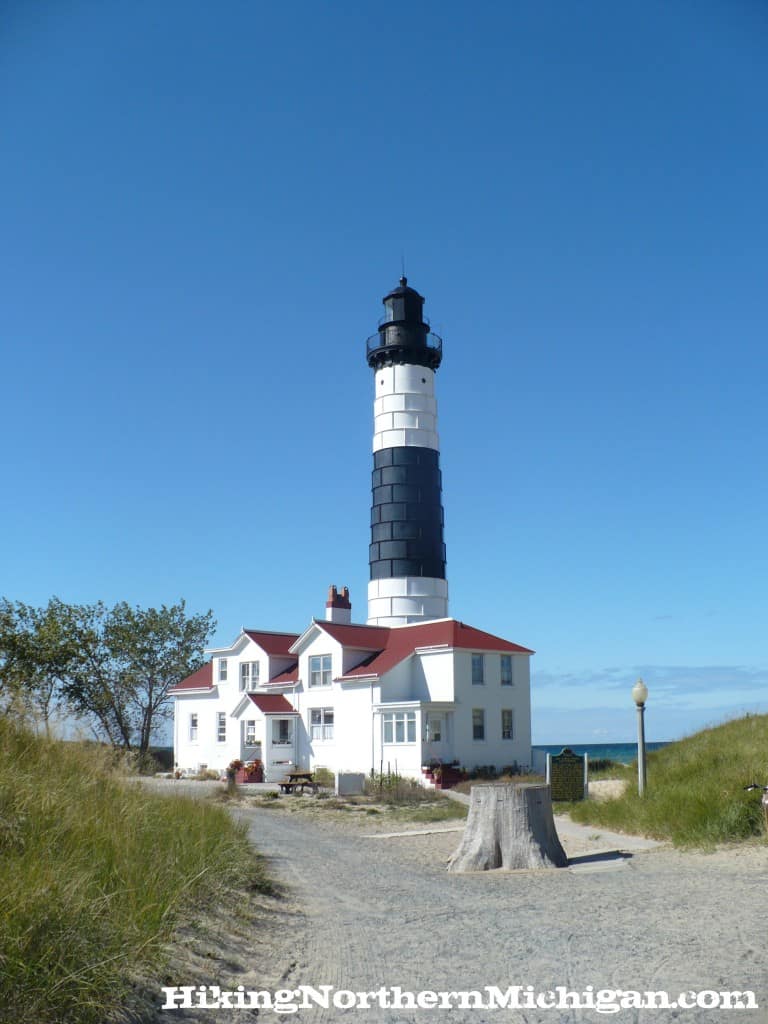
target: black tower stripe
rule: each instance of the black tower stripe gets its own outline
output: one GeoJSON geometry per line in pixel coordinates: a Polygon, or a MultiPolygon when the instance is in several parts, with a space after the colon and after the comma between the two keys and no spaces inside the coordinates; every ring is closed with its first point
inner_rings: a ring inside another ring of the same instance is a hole
{"type": "Polygon", "coordinates": [[[443,511],[441,503],[441,477],[438,451],[417,447],[385,448],[375,453],[372,479],[371,542],[369,552],[370,578],[423,577],[445,579],[445,546],[443,542],[443,511]]]}

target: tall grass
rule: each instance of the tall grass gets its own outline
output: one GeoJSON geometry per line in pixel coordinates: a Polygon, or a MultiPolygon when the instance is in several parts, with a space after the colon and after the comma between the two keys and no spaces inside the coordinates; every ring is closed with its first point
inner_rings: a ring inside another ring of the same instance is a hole
{"type": "Polygon", "coordinates": [[[753,781],[768,785],[768,715],[752,715],[705,730],[650,754],[647,763],[648,790],[642,799],[637,795],[635,767],[625,794],[620,798],[603,802],[589,801],[569,806],[568,812],[575,820],[671,840],[678,846],[710,846],[717,843],[743,840],[763,832],[763,817],[758,794],[745,792],[743,787],[753,781]]]}
{"type": "Polygon", "coordinates": [[[42,1024],[99,1024],[119,1018],[134,979],[158,963],[163,945],[184,912],[229,886],[247,884],[255,862],[243,832],[222,809],[196,801],[150,793],[138,784],[125,783],[112,771],[107,754],[98,747],[58,742],[31,735],[9,721],[0,719],[0,1021],[42,1024]]]}

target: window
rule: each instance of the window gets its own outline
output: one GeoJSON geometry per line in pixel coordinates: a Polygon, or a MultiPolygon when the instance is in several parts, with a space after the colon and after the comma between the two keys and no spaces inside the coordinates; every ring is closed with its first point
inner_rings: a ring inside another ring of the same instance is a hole
{"type": "Polygon", "coordinates": [[[442,718],[438,716],[428,716],[426,723],[425,734],[425,742],[441,742],[442,726],[442,718]]]}
{"type": "Polygon", "coordinates": [[[513,740],[513,711],[510,709],[502,709],[501,714],[501,723],[502,739],[513,740]]]}
{"type": "Polygon", "coordinates": [[[192,713],[189,717],[189,742],[197,742],[198,736],[198,714],[192,713]]]}
{"type": "Polygon", "coordinates": [[[217,712],[216,716],[217,730],[217,742],[226,742],[226,712],[217,712]]]}
{"type": "Polygon", "coordinates": [[[383,743],[388,744],[416,743],[416,713],[412,711],[383,713],[383,743]]]}
{"type": "Polygon", "coordinates": [[[309,687],[330,686],[332,673],[331,662],[331,655],[323,655],[310,657],[309,662],[309,687]]]}
{"type": "Polygon", "coordinates": [[[484,654],[476,654],[472,653],[472,685],[480,685],[484,684],[484,654]]]}
{"type": "Polygon", "coordinates": [[[246,720],[244,724],[244,741],[246,746],[257,746],[256,733],[256,720],[246,720]]]}
{"type": "Polygon", "coordinates": [[[253,662],[245,662],[240,664],[240,691],[251,691],[257,687],[259,680],[259,661],[253,662]]]}
{"type": "Polygon", "coordinates": [[[472,720],[473,740],[485,740],[485,713],[483,709],[473,709],[472,714],[472,720]]]}
{"type": "Polygon", "coordinates": [[[334,708],[316,708],[310,710],[310,735],[312,740],[317,741],[333,741],[334,719],[334,708]]]}
{"type": "Polygon", "coordinates": [[[502,654],[500,658],[501,680],[501,685],[511,686],[513,682],[512,675],[512,656],[508,654],[502,654]]]}
{"type": "Polygon", "coordinates": [[[272,745],[292,745],[293,741],[293,721],[290,719],[272,719],[272,745]]]}
{"type": "Polygon", "coordinates": [[[218,675],[219,682],[227,682],[227,658],[223,658],[219,660],[219,677],[218,675]]]}

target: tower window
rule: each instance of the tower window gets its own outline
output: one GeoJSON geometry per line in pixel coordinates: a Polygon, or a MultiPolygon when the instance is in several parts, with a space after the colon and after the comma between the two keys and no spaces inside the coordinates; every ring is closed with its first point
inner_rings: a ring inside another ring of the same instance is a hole
{"type": "Polygon", "coordinates": [[[472,685],[480,685],[484,684],[484,655],[473,653],[472,656],[472,685]]]}

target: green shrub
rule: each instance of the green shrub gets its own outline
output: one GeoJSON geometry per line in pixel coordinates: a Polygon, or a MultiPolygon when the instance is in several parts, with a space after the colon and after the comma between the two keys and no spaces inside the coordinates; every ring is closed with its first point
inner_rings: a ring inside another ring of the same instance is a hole
{"type": "Polygon", "coordinates": [[[393,805],[413,804],[435,800],[434,792],[429,791],[417,780],[403,777],[395,773],[372,774],[365,780],[365,794],[381,803],[393,805]]]}
{"type": "Polygon", "coordinates": [[[321,767],[313,769],[314,779],[320,787],[335,788],[335,773],[325,767],[321,767]]]}
{"type": "Polygon", "coordinates": [[[139,782],[125,782],[114,771],[112,754],[97,745],[50,741],[27,733],[0,718],[0,1019],[24,1024],[102,1024],[130,997],[127,979],[144,973],[157,973],[164,944],[193,902],[199,907],[233,886],[266,884],[263,868],[246,841],[244,827],[236,825],[222,808],[176,796],[164,797],[146,790],[139,782]]]}
{"type": "Polygon", "coordinates": [[[589,759],[589,769],[590,775],[599,772],[624,770],[625,766],[620,763],[608,758],[589,759]]]}
{"type": "Polygon", "coordinates": [[[604,802],[590,801],[572,805],[568,812],[574,820],[671,840],[678,846],[710,846],[718,842],[739,841],[761,833],[764,826],[759,794],[745,792],[743,787],[753,781],[768,783],[768,715],[752,715],[705,730],[649,754],[647,762],[648,783],[645,797],[640,798],[632,781],[622,797],[604,802]]]}

